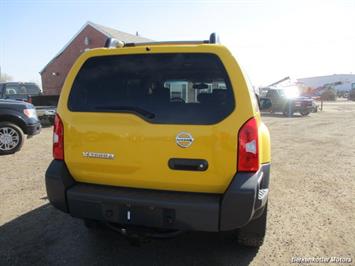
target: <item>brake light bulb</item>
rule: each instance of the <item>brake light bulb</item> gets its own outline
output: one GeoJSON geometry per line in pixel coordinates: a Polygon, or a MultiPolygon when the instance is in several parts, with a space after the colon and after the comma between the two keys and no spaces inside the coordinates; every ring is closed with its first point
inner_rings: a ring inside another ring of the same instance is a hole
{"type": "Polygon", "coordinates": [[[254,154],[256,154],[257,149],[256,145],[256,141],[254,140],[252,140],[252,141],[245,144],[245,148],[246,152],[254,154]]]}

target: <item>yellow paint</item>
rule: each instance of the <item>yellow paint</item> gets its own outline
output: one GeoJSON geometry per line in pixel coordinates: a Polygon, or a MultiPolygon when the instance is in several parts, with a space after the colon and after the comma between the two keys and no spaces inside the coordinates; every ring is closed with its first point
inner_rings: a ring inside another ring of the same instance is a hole
{"type": "Polygon", "coordinates": [[[82,54],[76,61],[67,77],[62,90],[57,110],[64,123],[65,161],[71,174],[77,181],[82,182],[116,186],[182,191],[217,193],[224,193],[236,171],[237,157],[237,138],[239,128],[249,119],[254,116],[258,119],[260,139],[259,143],[260,155],[260,162],[270,162],[270,144],[268,131],[261,121],[259,112],[253,102],[250,90],[236,61],[229,51],[223,45],[205,44],[199,45],[151,45],[148,52],[144,46],[111,49],[105,48],[93,49],[82,54]],[[147,53],[212,53],[218,55],[227,70],[233,87],[236,104],[234,112],[225,119],[217,124],[211,125],[166,125],[149,123],[134,114],[120,113],[96,113],[70,112],[67,107],[67,101],[70,90],[76,75],[83,64],[89,58],[95,56],[101,56],[131,54],[145,54],[147,53]],[[198,158],[207,160],[209,164],[208,170],[204,172],[192,171],[173,171],[168,166],[168,159],[173,158],[198,158]],[[194,138],[193,144],[187,148],[181,148],[176,143],[176,135],[181,132],[189,132],[194,138]],[[115,158],[111,160],[85,157],[81,154],[85,151],[114,154],[115,158]]]}

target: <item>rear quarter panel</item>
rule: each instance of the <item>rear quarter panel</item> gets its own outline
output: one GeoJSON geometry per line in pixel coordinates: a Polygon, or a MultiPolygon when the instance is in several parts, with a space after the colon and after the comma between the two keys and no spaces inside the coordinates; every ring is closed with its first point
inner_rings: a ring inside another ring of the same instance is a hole
{"type": "Polygon", "coordinates": [[[259,160],[261,164],[267,163],[271,162],[271,147],[270,134],[268,129],[266,125],[261,121],[260,120],[259,133],[259,142],[260,140],[259,147],[260,150],[259,157],[260,155],[259,160]]]}

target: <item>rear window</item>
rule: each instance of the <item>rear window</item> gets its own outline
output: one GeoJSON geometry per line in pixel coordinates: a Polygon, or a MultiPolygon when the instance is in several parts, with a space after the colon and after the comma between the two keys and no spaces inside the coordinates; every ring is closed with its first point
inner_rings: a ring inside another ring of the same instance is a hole
{"type": "Polygon", "coordinates": [[[20,84],[6,84],[5,89],[5,95],[9,96],[10,95],[37,95],[41,94],[41,91],[38,86],[31,84],[24,84],[18,83],[20,84]]]}
{"type": "Polygon", "coordinates": [[[90,58],[85,62],[74,81],[68,101],[68,109],[74,112],[116,112],[133,113],[152,123],[181,124],[214,124],[224,119],[233,111],[235,104],[231,85],[224,67],[218,56],[211,54],[199,54],[184,53],[180,54],[163,54],[104,56],[90,58]]]}

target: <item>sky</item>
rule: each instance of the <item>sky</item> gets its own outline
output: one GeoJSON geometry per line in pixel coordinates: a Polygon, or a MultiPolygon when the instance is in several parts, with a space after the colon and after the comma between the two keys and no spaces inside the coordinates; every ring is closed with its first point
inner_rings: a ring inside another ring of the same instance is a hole
{"type": "Polygon", "coordinates": [[[134,34],[138,31],[140,35],[157,41],[174,40],[207,40],[211,32],[217,32],[220,36],[221,42],[230,49],[255,86],[266,85],[287,76],[295,79],[312,76],[355,73],[355,0],[222,0],[168,1],[148,0],[114,1],[72,0],[34,1],[0,0],[0,65],[2,73],[8,74],[16,81],[41,81],[39,72],[67,43],[88,20],[103,25],[134,34]]]}

